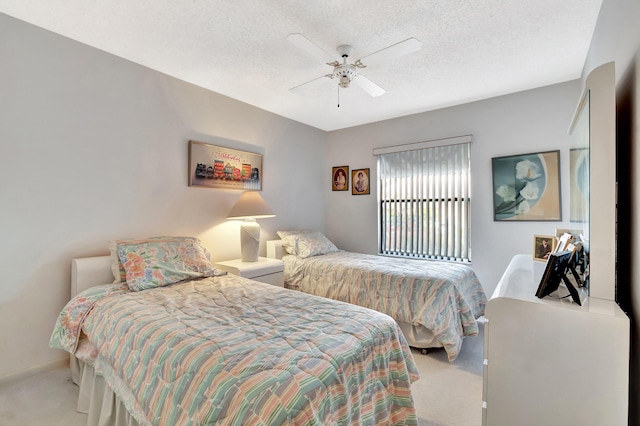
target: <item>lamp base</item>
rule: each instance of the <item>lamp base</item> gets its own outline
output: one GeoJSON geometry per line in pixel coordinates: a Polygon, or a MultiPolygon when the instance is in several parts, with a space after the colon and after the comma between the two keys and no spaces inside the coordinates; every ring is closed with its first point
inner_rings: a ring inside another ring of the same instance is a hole
{"type": "Polygon", "coordinates": [[[240,226],[241,242],[241,260],[244,262],[258,262],[258,256],[260,237],[260,225],[254,220],[247,220],[240,226]]]}

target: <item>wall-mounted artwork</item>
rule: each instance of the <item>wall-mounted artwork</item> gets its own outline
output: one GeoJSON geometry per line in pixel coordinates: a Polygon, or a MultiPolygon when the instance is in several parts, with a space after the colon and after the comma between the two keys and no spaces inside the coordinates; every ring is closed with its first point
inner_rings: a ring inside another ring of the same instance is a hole
{"type": "Polygon", "coordinates": [[[194,141],[189,141],[189,186],[213,188],[248,190],[261,190],[262,164],[262,155],[194,141]]]}
{"type": "Polygon", "coordinates": [[[555,244],[556,240],[554,236],[540,235],[534,235],[533,244],[533,259],[539,261],[547,261],[550,254],[555,252],[555,244]]]}
{"type": "Polygon", "coordinates": [[[370,168],[360,169],[353,170],[351,174],[352,190],[352,195],[361,195],[370,194],[369,175],[370,168]]]}
{"type": "Polygon", "coordinates": [[[561,221],[560,176],[560,164],[559,151],[549,151],[547,152],[526,154],[492,158],[494,221],[561,221]]]}
{"type": "Polygon", "coordinates": [[[347,166],[332,167],[332,191],[347,191],[349,183],[348,178],[349,180],[349,167],[347,166]]]}

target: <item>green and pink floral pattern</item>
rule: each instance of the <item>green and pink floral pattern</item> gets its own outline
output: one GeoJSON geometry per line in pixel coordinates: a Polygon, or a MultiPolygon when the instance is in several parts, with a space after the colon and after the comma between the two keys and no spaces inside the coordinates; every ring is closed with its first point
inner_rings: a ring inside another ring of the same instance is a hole
{"type": "Polygon", "coordinates": [[[185,237],[165,237],[161,239],[155,239],[124,241],[118,241],[116,249],[119,260],[124,269],[126,282],[131,290],[136,291],[163,286],[190,279],[215,276],[220,274],[207,259],[204,249],[200,244],[198,239],[185,237]]]}
{"type": "Polygon", "coordinates": [[[71,353],[75,353],[80,338],[82,322],[95,303],[102,298],[114,294],[119,294],[131,291],[124,282],[116,284],[109,284],[92,287],[82,292],[72,299],[67,304],[58,316],[50,341],[50,347],[64,350],[71,353]]]}

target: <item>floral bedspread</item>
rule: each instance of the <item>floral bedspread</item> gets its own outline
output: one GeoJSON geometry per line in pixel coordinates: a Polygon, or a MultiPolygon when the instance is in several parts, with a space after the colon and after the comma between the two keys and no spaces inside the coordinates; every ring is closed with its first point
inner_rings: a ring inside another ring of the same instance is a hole
{"type": "Polygon", "coordinates": [[[487,301],[486,295],[474,272],[469,266],[451,262],[405,259],[341,251],[302,259],[292,255],[283,256],[286,286],[307,293],[355,304],[382,312],[399,321],[414,325],[422,325],[430,330],[447,351],[449,361],[453,361],[458,356],[464,336],[477,335],[479,331],[476,319],[483,315],[487,301]]]}
{"type": "Polygon", "coordinates": [[[395,321],[387,315],[364,308],[301,293],[231,275],[201,279],[137,292],[110,290],[80,295],[80,300],[70,303],[59,319],[51,341],[52,346],[73,349],[75,336],[82,330],[99,352],[94,366],[140,424],[168,425],[185,424],[364,424],[418,424],[410,386],[419,376],[409,348],[395,321]],[[77,329],[63,332],[57,327],[77,329]]]}
{"type": "Polygon", "coordinates": [[[70,300],[58,316],[50,341],[50,347],[64,350],[73,354],[76,352],[81,335],[81,328],[85,317],[90,311],[98,300],[109,295],[125,293],[130,291],[125,282],[120,283],[100,285],[89,288],[70,300]]]}

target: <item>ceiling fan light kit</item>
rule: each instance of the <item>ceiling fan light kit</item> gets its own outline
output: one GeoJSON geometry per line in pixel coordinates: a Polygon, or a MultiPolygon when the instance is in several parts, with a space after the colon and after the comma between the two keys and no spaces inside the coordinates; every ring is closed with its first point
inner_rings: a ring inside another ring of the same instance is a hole
{"type": "MultiPolygon", "coordinates": [[[[419,50],[422,46],[422,42],[414,38],[413,37],[385,48],[359,59],[352,63],[347,63],[348,58],[350,57],[354,50],[351,45],[339,45],[336,50],[343,62],[336,60],[330,62],[326,62],[327,65],[334,67],[332,72],[323,76],[332,79],[337,79],[339,88],[347,89],[352,82],[373,97],[378,97],[385,93],[385,90],[369,79],[358,72],[357,68],[366,68],[365,62],[383,62],[419,50]]],[[[315,56],[330,57],[324,50],[301,34],[296,33],[288,35],[287,40],[299,48],[315,56]]],[[[322,79],[322,77],[318,77],[305,83],[296,86],[288,90],[293,92],[308,84],[322,79]]]]}

